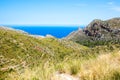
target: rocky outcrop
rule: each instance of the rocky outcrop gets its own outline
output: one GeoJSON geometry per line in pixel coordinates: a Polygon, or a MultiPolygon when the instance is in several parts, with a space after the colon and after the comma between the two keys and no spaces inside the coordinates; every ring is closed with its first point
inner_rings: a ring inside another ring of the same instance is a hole
{"type": "Polygon", "coordinates": [[[86,35],[92,37],[93,40],[105,40],[103,39],[107,40],[116,39],[120,39],[120,18],[115,18],[108,20],[104,21],[100,20],[94,20],[83,30],[86,35]]]}
{"type": "Polygon", "coordinates": [[[115,18],[108,20],[104,21],[97,19],[94,20],[89,24],[82,30],[78,30],[72,33],[65,38],[67,39],[75,41],[88,40],[94,40],[92,41],[97,40],[120,40],[120,18],[115,18]]]}

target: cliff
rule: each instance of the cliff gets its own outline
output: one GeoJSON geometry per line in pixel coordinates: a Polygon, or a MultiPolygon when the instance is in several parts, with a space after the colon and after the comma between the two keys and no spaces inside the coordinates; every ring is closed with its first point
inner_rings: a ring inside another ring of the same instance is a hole
{"type": "Polygon", "coordinates": [[[97,19],[94,20],[89,24],[82,30],[78,30],[73,32],[68,35],[65,39],[74,41],[80,43],[82,43],[86,41],[92,41],[90,42],[99,41],[115,41],[113,42],[118,41],[120,40],[120,18],[114,18],[112,19],[106,20],[104,21],[97,19]]]}

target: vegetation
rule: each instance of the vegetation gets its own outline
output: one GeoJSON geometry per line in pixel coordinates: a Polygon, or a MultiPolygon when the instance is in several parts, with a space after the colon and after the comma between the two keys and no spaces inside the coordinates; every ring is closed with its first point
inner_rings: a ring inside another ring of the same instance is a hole
{"type": "Polygon", "coordinates": [[[79,29],[69,34],[65,39],[73,41],[81,44],[82,45],[88,46],[89,47],[93,47],[103,45],[119,44],[120,42],[120,18],[115,18],[107,20],[104,21],[97,19],[94,20],[89,24],[82,30],[79,29]]]}
{"type": "Polygon", "coordinates": [[[58,78],[57,73],[58,75],[63,74],[68,74],[72,76],[77,77],[81,80],[119,80],[120,78],[120,70],[119,72],[120,66],[120,44],[118,43],[111,43],[108,45],[103,45],[95,46],[91,48],[84,46],[81,45],[74,42],[65,40],[48,37],[49,38],[36,38],[27,34],[17,31],[9,29],[4,28],[0,28],[0,80],[61,80],[63,79],[58,78]]]}
{"type": "Polygon", "coordinates": [[[102,46],[107,45],[107,46],[111,45],[120,44],[120,40],[106,40],[108,41],[104,40],[97,40],[93,41],[89,40],[84,40],[86,41],[76,41],[76,43],[89,47],[102,46]]]}

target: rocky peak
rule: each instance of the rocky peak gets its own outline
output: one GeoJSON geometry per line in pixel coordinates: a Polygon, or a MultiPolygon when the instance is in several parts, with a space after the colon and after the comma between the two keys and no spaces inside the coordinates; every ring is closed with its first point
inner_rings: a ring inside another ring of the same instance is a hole
{"type": "Polygon", "coordinates": [[[115,18],[108,20],[104,21],[100,20],[93,20],[84,30],[85,34],[88,36],[89,36],[96,38],[100,38],[98,39],[103,38],[107,38],[112,39],[113,37],[117,38],[120,37],[120,18],[115,18]],[[119,37],[114,37],[117,36],[119,37]]]}
{"type": "Polygon", "coordinates": [[[69,37],[69,39],[74,41],[79,40],[77,41],[89,39],[88,40],[90,39],[91,40],[105,40],[118,39],[116,40],[120,39],[120,18],[112,18],[114,19],[105,20],[105,21],[98,19],[93,20],[91,23],[86,26],[83,30],[79,30],[79,29],[71,34],[67,36],[69,37]]]}

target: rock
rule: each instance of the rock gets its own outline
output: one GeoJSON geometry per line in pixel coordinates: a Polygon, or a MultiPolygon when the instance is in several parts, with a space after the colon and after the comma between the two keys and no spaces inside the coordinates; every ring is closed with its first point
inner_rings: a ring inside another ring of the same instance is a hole
{"type": "Polygon", "coordinates": [[[112,40],[117,39],[118,40],[119,39],[120,41],[120,18],[114,18],[112,19],[106,20],[104,21],[97,19],[94,20],[89,24],[82,30],[77,29],[79,30],[73,32],[68,35],[65,39],[71,40],[76,42],[77,41],[92,40],[112,40]]]}
{"type": "MultiPolygon", "coordinates": [[[[106,38],[109,40],[110,39],[112,39],[110,38],[114,36],[112,35],[119,36],[120,39],[120,30],[119,32],[120,26],[120,18],[114,18],[109,20],[104,21],[100,20],[94,20],[86,27],[84,31],[86,32],[86,31],[92,34],[92,37],[97,38],[101,38],[102,37],[103,39],[106,38]],[[102,34],[103,35],[105,36],[103,38],[102,34]]],[[[88,34],[86,33],[85,33],[86,35],[88,34]]]]}

